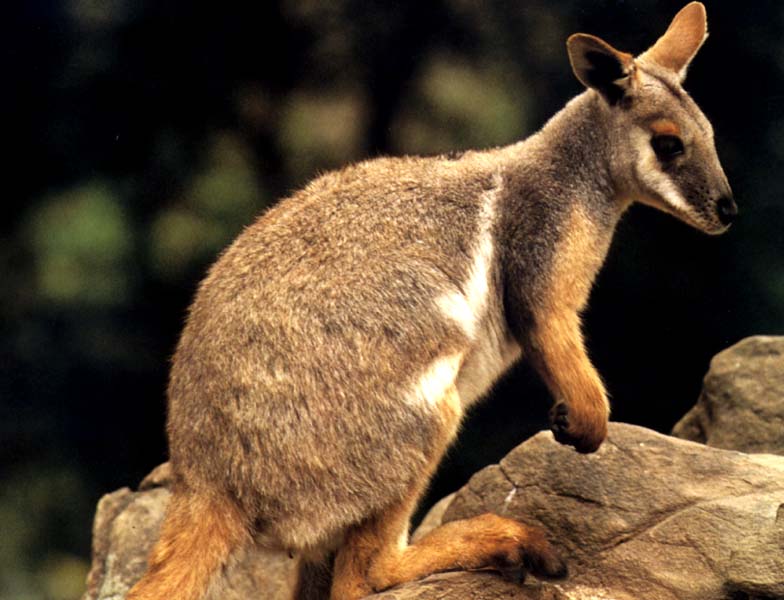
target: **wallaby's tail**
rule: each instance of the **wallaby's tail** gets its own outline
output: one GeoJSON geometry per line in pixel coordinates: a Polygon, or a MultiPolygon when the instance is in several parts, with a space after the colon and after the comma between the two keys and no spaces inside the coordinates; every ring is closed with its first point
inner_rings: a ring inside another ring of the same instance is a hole
{"type": "Polygon", "coordinates": [[[329,600],[330,594],[333,571],[334,555],[331,555],[322,561],[312,562],[303,558],[298,569],[297,583],[293,597],[294,600],[329,600]]]}
{"type": "Polygon", "coordinates": [[[250,538],[239,510],[229,500],[175,492],[171,497],[158,541],[153,548],[148,559],[148,570],[138,583],[128,593],[126,600],[199,600],[204,596],[214,574],[227,560],[233,550],[245,544],[250,538]]]}

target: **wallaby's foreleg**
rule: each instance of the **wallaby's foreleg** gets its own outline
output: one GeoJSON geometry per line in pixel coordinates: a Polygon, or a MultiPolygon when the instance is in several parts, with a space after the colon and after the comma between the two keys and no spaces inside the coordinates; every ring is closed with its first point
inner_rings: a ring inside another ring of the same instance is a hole
{"type": "Polygon", "coordinates": [[[557,442],[574,446],[580,452],[592,452],[597,450],[606,437],[609,408],[606,392],[599,375],[587,356],[582,336],[579,317],[576,312],[564,311],[544,315],[538,319],[526,345],[526,354],[542,377],[553,395],[555,403],[551,411],[551,427],[557,442]]]}
{"type": "Polygon", "coordinates": [[[442,435],[433,448],[432,462],[415,482],[405,497],[380,514],[353,528],[348,534],[336,557],[331,600],[354,600],[384,589],[438,572],[471,569],[493,569],[501,571],[529,571],[539,576],[559,578],[566,575],[566,567],[539,530],[493,514],[484,514],[473,518],[450,522],[434,530],[413,545],[408,544],[409,523],[420,496],[457,429],[461,413],[457,391],[452,389],[440,406],[443,425],[442,435]]]}
{"type": "Polygon", "coordinates": [[[128,593],[126,600],[198,600],[204,596],[214,575],[226,562],[232,552],[251,540],[243,518],[230,500],[174,491],[169,502],[159,538],[148,557],[148,570],[141,579],[128,593]]]}

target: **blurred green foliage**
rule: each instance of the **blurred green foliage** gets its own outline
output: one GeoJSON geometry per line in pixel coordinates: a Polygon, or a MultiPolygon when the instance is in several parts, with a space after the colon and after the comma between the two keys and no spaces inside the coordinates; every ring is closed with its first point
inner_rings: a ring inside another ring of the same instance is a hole
{"type": "Polygon", "coordinates": [[[84,517],[92,508],[85,486],[83,474],[62,464],[29,464],[14,469],[3,478],[3,486],[0,490],[0,521],[3,525],[0,540],[0,600],[31,600],[41,598],[49,600],[67,600],[80,597],[89,565],[85,557],[60,544],[59,540],[84,540],[90,536],[84,528],[84,517]]]}
{"type": "Polygon", "coordinates": [[[253,166],[253,159],[246,145],[232,132],[224,131],[212,137],[202,168],[194,173],[180,194],[154,216],[149,235],[150,268],[162,279],[169,280],[209,261],[249,222],[264,203],[265,198],[253,166]]]}
{"type": "Polygon", "coordinates": [[[363,131],[365,127],[364,100],[358,91],[335,89],[325,93],[295,92],[290,95],[282,106],[278,138],[284,157],[286,172],[292,181],[303,183],[319,170],[335,168],[361,155],[363,131]]]}
{"type": "Polygon", "coordinates": [[[58,305],[87,304],[109,305],[122,304],[128,301],[130,283],[125,262],[129,259],[132,242],[132,233],[120,200],[106,181],[89,181],[73,188],[42,199],[25,225],[25,237],[33,256],[36,289],[35,294],[43,302],[58,305]]]}
{"type": "MultiPolygon", "coordinates": [[[[523,2],[299,0],[219,4],[73,0],[19,3],[10,8],[0,46],[8,60],[6,146],[12,150],[6,164],[0,233],[0,474],[0,600],[77,598],[88,560],[91,515],[99,494],[135,482],[166,455],[163,428],[167,364],[195,286],[219,251],[260,212],[322,171],[379,154],[434,153],[507,144],[532,132],[581,89],[570,72],[563,44],[568,33],[583,30],[602,36],[621,49],[640,52],[662,32],[682,1],[523,2]]],[[[622,223],[585,320],[591,351],[613,395],[615,417],[665,430],[692,404],[711,355],[744,335],[784,331],[784,119],[784,10],[774,1],[717,4],[708,6],[711,37],[695,61],[686,85],[714,123],[719,151],[741,206],[742,219],[728,236],[711,240],[649,209],[633,209],[622,223]]],[[[478,468],[497,458],[544,422],[547,397],[536,378],[520,367],[477,412],[432,488],[431,501],[456,487],[478,468]]]]}
{"type": "Polygon", "coordinates": [[[521,138],[527,129],[527,92],[515,74],[505,73],[498,64],[473,64],[461,57],[435,53],[422,67],[414,82],[411,97],[404,100],[404,108],[392,127],[391,146],[400,152],[424,154],[435,154],[448,152],[457,148],[478,148],[511,143],[521,138]]]}

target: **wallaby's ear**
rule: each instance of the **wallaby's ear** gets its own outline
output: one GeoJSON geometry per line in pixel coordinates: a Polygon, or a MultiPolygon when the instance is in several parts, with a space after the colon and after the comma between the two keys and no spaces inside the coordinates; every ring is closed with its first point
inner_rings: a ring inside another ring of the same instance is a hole
{"type": "Polygon", "coordinates": [[[700,2],[691,2],[682,9],[674,18],[664,35],[649,49],[640,56],[640,60],[649,60],[678,74],[681,81],[685,78],[686,71],[691,61],[707,37],[707,23],[705,6],[700,2]]]}
{"type": "Polygon", "coordinates": [[[567,48],[572,68],[578,80],[587,87],[598,90],[611,105],[617,103],[623,96],[631,85],[631,74],[634,62],[632,55],[617,50],[596,36],[580,33],[568,37],[567,48]]]}

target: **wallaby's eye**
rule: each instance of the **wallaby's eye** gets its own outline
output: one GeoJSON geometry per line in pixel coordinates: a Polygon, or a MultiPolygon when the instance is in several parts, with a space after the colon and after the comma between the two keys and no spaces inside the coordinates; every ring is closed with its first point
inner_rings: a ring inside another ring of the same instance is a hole
{"type": "Polygon", "coordinates": [[[651,139],[651,144],[659,160],[665,161],[670,160],[683,153],[684,151],[683,141],[678,137],[674,135],[657,135],[651,139]]]}

